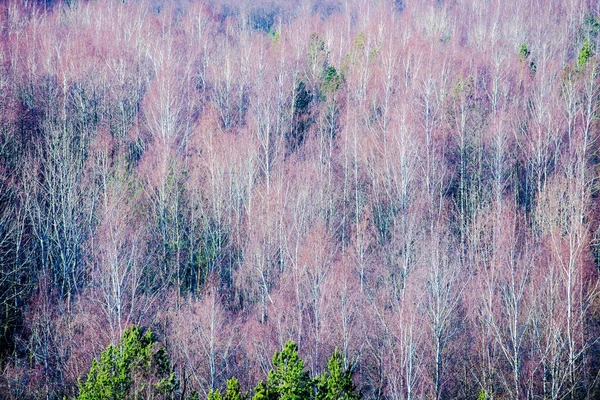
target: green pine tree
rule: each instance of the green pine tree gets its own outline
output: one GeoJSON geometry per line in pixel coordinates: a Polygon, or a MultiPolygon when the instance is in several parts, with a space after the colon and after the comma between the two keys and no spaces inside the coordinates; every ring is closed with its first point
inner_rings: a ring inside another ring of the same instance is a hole
{"type": "Polygon", "coordinates": [[[216,390],[210,390],[208,394],[208,400],[223,400],[223,396],[220,393],[218,389],[214,389],[216,390]]]}
{"type": "Polygon", "coordinates": [[[143,333],[139,326],[132,326],[126,330],[116,346],[111,344],[101,355],[99,361],[94,359],[85,383],[79,382],[79,400],[113,400],[145,398],[166,399],[173,398],[177,385],[174,373],[172,371],[170,361],[163,348],[156,350],[156,342],[150,329],[143,333]]]}
{"type": "Polygon", "coordinates": [[[253,397],[252,396],[252,400],[270,400],[274,397],[271,396],[267,386],[265,382],[264,381],[260,381],[255,389],[255,393],[253,397]]]}
{"type": "Polygon", "coordinates": [[[242,394],[240,386],[238,380],[234,377],[233,377],[227,381],[227,388],[224,396],[221,395],[218,389],[213,391],[213,390],[209,391],[208,400],[246,400],[248,396],[247,394],[242,394]]]}
{"type": "Polygon", "coordinates": [[[589,38],[584,38],[583,44],[578,57],[577,62],[577,66],[579,71],[583,70],[586,65],[588,61],[594,54],[594,48],[592,43],[587,39],[589,38]]]}
{"type": "Polygon", "coordinates": [[[292,400],[305,400],[311,397],[312,388],[309,372],[304,370],[304,361],[299,357],[297,345],[293,342],[289,340],[285,345],[281,352],[276,352],[273,358],[273,363],[274,369],[268,373],[267,390],[269,399],[292,400]]]}
{"type": "Polygon", "coordinates": [[[244,400],[248,397],[247,393],[243,394],[240,387],[239,382],[235,377],[233,377],[227,381],[227,387],[225,395],[224,400],[244,400]]]}
{"type": "Polygon", "coordinates": [[[323,372],[317,379],[317,388],[315,400],[359,400],[361,397],[360,393],[357,393],[352,377],[351,371],[343,367],[343,357],[340,351],[335,349],[328,362],[328,370],[323,372]]]}
{"type": "Polygon", "coordinates": [[[527,59],[531,53],[530,52],[526,44],[523,43],[520,48],[519,53],[519,58],[523,61],[527,60],[527,59]]]}

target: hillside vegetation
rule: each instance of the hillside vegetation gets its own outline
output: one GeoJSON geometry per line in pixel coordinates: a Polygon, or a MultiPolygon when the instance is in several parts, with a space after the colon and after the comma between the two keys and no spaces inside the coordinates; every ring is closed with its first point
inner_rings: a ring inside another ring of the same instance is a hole
{"type": "Polygon", "coordinates": [[[261,393],[265,399],[584,399],[600,399],[600,215],[599,211],[600,5],[596,0],[326,0],[188,1],[128,0],[0,1],[0,399],[124,398],[236,399],[261,393]],[[301,363],[293,391],[277,374],[284,355],[301,363]],[[328,390],[333,374],[343,381],[344,391],[328,390]]]}

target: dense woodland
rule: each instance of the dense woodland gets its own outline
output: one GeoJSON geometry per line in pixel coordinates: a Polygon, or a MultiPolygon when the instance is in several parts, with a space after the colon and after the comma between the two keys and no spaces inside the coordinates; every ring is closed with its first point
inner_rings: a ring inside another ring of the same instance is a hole
{"type": "MultiPolygon", "coordinates": [[[[250,392],[277,367],[277,354],[294,342],[306,375],[324,374],[333,353],[364,399],[600,399],[600,180],[600,4],[595,0],[297,0],[226,1],[8,0],[0,3],[0,399],[59,399],[79,396],[93,361],[98,369],[100,355],[122,342],[134,325],[148,328],[168,359],[169,397],[205,399],[225,390],[232,376],[238,391],[250,392]]],[[[274,394],[268,400],[299,398],[274,394]]]]}

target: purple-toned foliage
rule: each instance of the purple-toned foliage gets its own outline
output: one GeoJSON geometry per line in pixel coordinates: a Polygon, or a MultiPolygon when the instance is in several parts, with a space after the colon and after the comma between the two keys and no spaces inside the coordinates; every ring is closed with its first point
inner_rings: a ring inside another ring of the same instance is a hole
{"type": "Polygon", "coordinates": [[[92,359],[133,324],[150,327],[172,358],[181,398],[225,388],[227,378],[237,376],[243,389],[253,388],[272,367],[272,354],[292,339],[311,374],[321,374],[333,349],[338,348],[360,391],[367,399],[542,399],[591,399],[600,397],[599,209],[600,4],[592,0],[338,1],[157,1],[8,1],[0,3],[0,399],[59,399],[77,394],[77,379],[87,372],[92,359]]]}

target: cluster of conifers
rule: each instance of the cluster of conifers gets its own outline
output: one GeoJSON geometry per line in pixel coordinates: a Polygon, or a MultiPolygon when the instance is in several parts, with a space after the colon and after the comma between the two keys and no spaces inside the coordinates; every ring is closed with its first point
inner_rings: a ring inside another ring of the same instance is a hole
{"type": "MultiPolygon", "coordinates": [[[[159,347],[151,330],[145,330],[138,326],[132,326],[125,330],[117,345],[109,345],[99,358],[92,361],[92,366],[85,380],[80,380],[78,400],[125,399],[182,399],[197,400],[201,396],[194,390],[186,394],[186,384],[182,385],[172,369],[170,360],[163,347],[159,347]]],[[[280,352],[275,352],[272,361],[272,367],[267,375],[267,379],[259,382],[252,394],[242,391],[238,380],[234,377],[228,380],[224,395],[217,389],[211,389],[208,394],[208,400],[295,400],[358,400],[362,397],[357,391],[351,377],[351,369],[347,366],[341,353],[336,349],[329,359],[327,369],[315,377],[311,377],[298,353],[298,348],[294,342],[288,340],[280,352]]]]}

